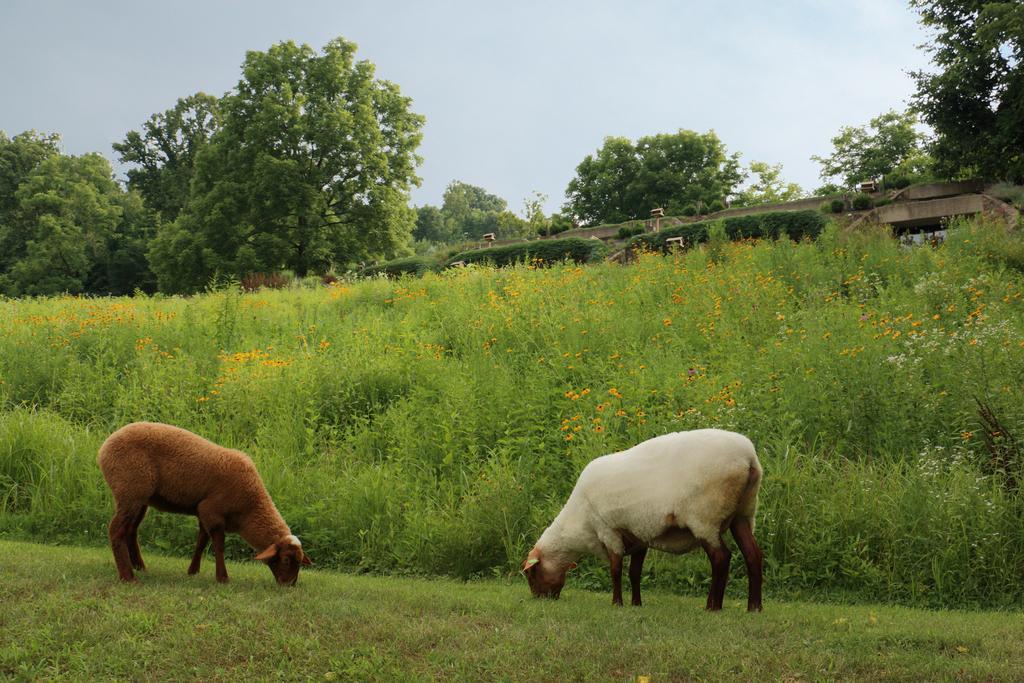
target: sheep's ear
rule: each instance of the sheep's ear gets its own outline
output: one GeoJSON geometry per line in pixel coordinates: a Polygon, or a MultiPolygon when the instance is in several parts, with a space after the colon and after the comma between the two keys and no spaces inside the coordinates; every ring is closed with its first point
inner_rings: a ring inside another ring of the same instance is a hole
{"type": "Polygon", "coordinates": [[[539,563],[539,558],[535,557],[529,557],[524,563],[522,569],[524,573],[529,571],[539,563]]]}
{"type": "Polygon", "coordinates": [[[312,560],[306,555],[304,553],[300,564],[308,566],[313,564],[312,560]]]}
{"type": "Polygon", "coordinates": [[[259,561],[268,561],[272,559],[277,555],[278,551],[276,544],[273,544],[268,547],[257,555],[255,559],[259,561]]]}

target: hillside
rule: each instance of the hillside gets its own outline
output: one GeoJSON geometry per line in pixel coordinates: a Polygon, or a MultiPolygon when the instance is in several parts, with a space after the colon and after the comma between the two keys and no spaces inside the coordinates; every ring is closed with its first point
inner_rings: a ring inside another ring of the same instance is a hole
{"type": "MultiPolygon", "coordinates": [[[[766,552],[767,583],[775,595],[829,597],[939,606],[1020,606],[1024,600],[1024,550],[1018,541],[1024,501],[1019,489],[1024,418],[1024,313],[1021,239],[990,226],[959,227],[940,248],[904,249],[881,234],[843,234],[829,227],[817,242],[713,242],[671,257],[647,255],[632,265],[469,268],[394,282],[380,279],[243,295],[227,289],[195,297],[59,298],[0,300],[0,533],[10,538],[103,545],[112,503],[95,464],[96,448],[113,428],[140,418],[174,423],[252,454],[276,502],[319,566],[350,570],[463,577],[501,575],[513,570],[568,494],[580,469],[591,459],[667,431],[713,426],[742,430],[757,443],[766,473],[757,533],[766,552]]],[[[678,593],[699,595],[708,576],[704,558],[651,555],[648,581],[678,593]]],[[[184,557],[193,543],[193,520],[153,513],[141,528],[144,542],[184,557]]],[[[598,588],[607,581],[601,562],[584,563],[575,583],[598,588]]],[[[234,557],[250,555],[234,540],[234,557]]]]}

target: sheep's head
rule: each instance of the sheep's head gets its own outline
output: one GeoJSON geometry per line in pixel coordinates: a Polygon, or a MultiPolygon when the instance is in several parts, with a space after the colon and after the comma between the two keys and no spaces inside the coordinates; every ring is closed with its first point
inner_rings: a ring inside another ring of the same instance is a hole
{"type": "Polygon", "coordinates": [[[270,546],[257,555],[255,559],[266,562],[279,585],[295,585],[301,566],[312,564],[311,560],[304,553],[299,539],[293,535],[288,535],[270,546]]]}
{"type": "Polygon", "coordinates": [[[562,564],[550,561],[545,561],[538,549],[534,547],[524,562],[522,570],[527,579],[531,591],[534,597],[558,599],[565,582],[566,575],[569,570],[576,567],[575,563],[562,564]]]}

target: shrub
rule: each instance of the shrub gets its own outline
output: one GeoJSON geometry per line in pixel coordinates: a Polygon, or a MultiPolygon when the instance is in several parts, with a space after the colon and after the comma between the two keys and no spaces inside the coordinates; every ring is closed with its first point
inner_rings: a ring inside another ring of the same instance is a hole
{"type": "Polygon", "coordinates": [[[874,205],[874,201],[872,197],[865,193],[859,193],[852,199],[852,207],[856,210],[866,210],[872,208],[874,205]]]}
{"type": "Polygon", "coordinates": [[[1020,208],[1024,208],[1024,186],[1004,182],[994,185],[987,190],[989,194],[999,199],[1013,204],[1020,208]]]}
{"type": "Polygon", "coordinates": [[[911,184],[911,177],[904,173],[896,172],[888,174],[883,177],[882,183],[883,189],[901,189],[907,187],[911,184]]]}
{"type": "Polygon", "coordinates": [[[381,274],[395,278],[405,275],[421,275],[429,271],[439,271],[438,263],[434,259],[424,256],[414,256],[389,261],[364,268],[359,271],[359,275],[368,277],[381,274]]]}
{"type": "Polygon", "coordinates": [[[749,238],[773,238],[785,236],[798,241],[806,237],[817,238],[825,224],[825,220],[819,212],[811,210],[787,212],[772,212],[723,218],[716,221],[702,221],[666,228],[657,233],[648,233],[634,237],[630,243],[631,247],[645,246],[649,249],[666,251],[666,239],[673,237],[683,237],[687,244],[702,243],[708,241],[708,229],[712,223],[721,223],[729,239],[734,240],[749,238]]]}
{"type": "Polygon", "coordinates": [[[875,201],[875,207],[881,207],[892,203],[891,199],[887,197],[883,197],[875,201]]]}
{"type": "Polygon", "coordinates": [[[681,213],[685,216],[693,216],[697,215],[697,209],[694,205],[690,204],[685,207],[681,213]]]}
{"type": "Polygon", "coordinates": [[[642,234],[645,229],[641,226],[633,226],[627,225],[619,227],[617,234],[618,239],[627,239],[636,235],[642,234]]]}
{"type": "Polygon", "coordinates": [[[525,261],[539,260],[544,263],[552,263],[571,260],[577,263],[585,263],[598,260],[604,255],[605,247],[601,240],[574,238],[526,242],[461,252],[448,259],[447,265],[460,261],[468,263],[490,263],[497,266],[506,266],[525,261]]]}
{"type": "Polygon", "coordinates": [[[708,204],[708,213],[714,213],[722,211],[726,208],[724,204],[721,200],[717,199],[708,204]]]}
{"type": "Polygon", "coordinates": [[[279,272],[273,272],[269,273],[261,272],[255,272],[243,276],[240,281],[240,285],[243,291],[254,292],[262,288],[275,289],[282,289],[286,287],[291,283],[291,279],[284,274],[279,272]]]}
{"type": "Polygon", "coordinates": [[[845,209],[845,200],[837,198],[836,199],[832,199],[830,203],[831,211],[833,214],[837,214],[842,213],[845,209]]]}

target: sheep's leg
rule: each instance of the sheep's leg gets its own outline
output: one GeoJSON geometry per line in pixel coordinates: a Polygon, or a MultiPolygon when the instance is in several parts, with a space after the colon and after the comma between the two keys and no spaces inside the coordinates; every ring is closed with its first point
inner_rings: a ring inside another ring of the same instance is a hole
{"type": "Polygon", "coordinates": [[[146,514],[148,506],[143,506],[141,510],[133,521],[128,535],[127,542],[131,563],[134,569],[144,571],[146,568],[141,555],[141,551],[138,540],[138,529],[146,514]]]}
{"type": "Polygon", "coordinates": [[[707,541],[702,541],[702,545],[710,561],[712,572],[712,581],[707,600],[706,609],[710,611],[718,611],[723,607],[725,589],[728,576],[731,553],[719,536],[716,546],[707,541]]]}
{"type": "Polygon", "coordinates": [[[744,518],[735,518],[731,525],[730,529],[744,558],[748,575],[748,611],[762,611],[763,554],[753,535],[751,520],[744,518]]]}
{"type": "Polygon", "coordinates": [[[216,564],[216,581],[223,583],[229,582],[224,559],[224,549],[225,537],[224,520],[219,512],[210,512],[217,509],[217,502],[206,499],[197,506],[197,514],[201,527],[205,529],[211,540],[216,564]]]}
{"type": "Polygon", "coordinates": [[[202,556],[205,550],[210,537],[200,521],[198,525],[198,533],[196,547],[188,571],[189,576],[199,573],[202,556]]]}
{"type": "Polygon", "coordinates": [[[642,570],[647,551],[646,546],[634,552],[630,556],[630,561],[629,576],[632,595],[632,606],[641,606],[641,600],[640,587],[642,570]]]}
{"type": "Polygon", "coordinates": [[[608,552],[613,589],[613,605],[619,606],[623,606],[622,589],[622,555],[609,550],[608,552]]]}
{"type": "Polygon", "coordinates": [[[228,577],[224,557],[224,553],[225,535],[223,526],[216,526],[208,530],[208,532],[212,541],[212,545],[215,558],[216,570],[216,580],[221,583],[228,583],[228,577]]]}
{"type": "Polygon", "coordinates": [[[128,539],[132,523],[138,513],[137,508],[130,507],[118,504],[114,515],[108,527],[108,533],[112,550],[120,579],[127,582],[131,582],[136,580],[132,570],[132,562],[129,549],[128,539]]]}

